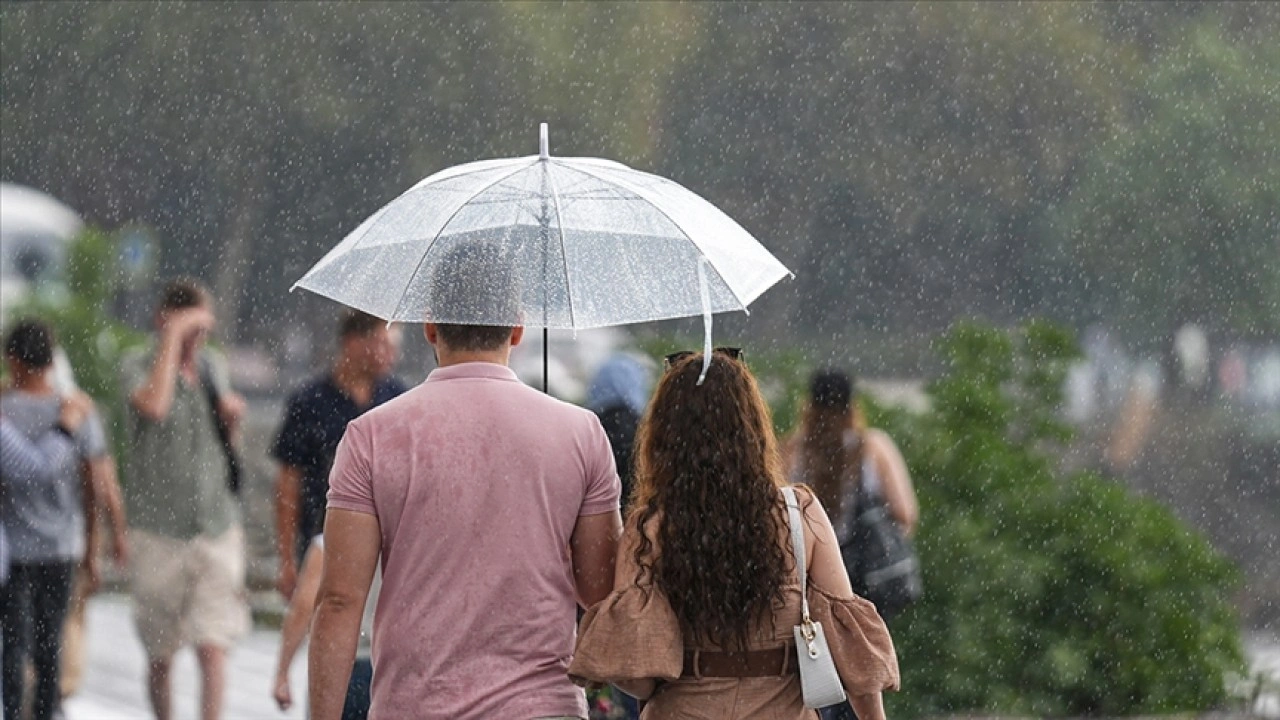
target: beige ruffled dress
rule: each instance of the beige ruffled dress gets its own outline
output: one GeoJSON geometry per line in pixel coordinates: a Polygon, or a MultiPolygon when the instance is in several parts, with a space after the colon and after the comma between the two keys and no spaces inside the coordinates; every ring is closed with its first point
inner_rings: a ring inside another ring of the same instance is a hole
{"type": "MultiPolygon", "coordinates": [[[[675,616],[661,590],[643,582],[617,590],[587,612],[580,624],[577,649],[568,673],[576,679],[619,684],[648,679],[659,681],[641,716],[643,720],[665,719],[812,720],[818,713],[803,706],[800,681],[794,666],[785,674],[763,677],[682,677],[686,650],[714,651],[718,648],[687,645],[675,616]]],[[[887,628],[871,603],[858,597],[836,597],[810,582],[809,597],[812,618],[821,624],[846,690],[851,696],[898,689],[899,674],[896,656],[887,628]]],[[[766,625],[753,630],[750,650],[774,649],[794,643],[793,627],[801,622],[800,586],[793,584],[784,588],[785,601],[766,625]]]]}

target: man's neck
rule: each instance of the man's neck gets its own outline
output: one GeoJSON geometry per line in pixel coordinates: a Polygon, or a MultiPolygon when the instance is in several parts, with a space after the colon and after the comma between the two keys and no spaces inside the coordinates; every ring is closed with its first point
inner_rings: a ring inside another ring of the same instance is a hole
{"type": "Polygon", "coordinates": [[[507,347],[493,351],[455,351],[442,347],[436,346],[437,365],[442,368],[465,363],[474,363],[478,362],[495,364],[508,367],[511,348],[507,347]]]}
{"type": "Polygon", "coordinates": [[[54,389],[49,379],[50,372],[46,370],[34,372],[13,373],[12,384],[13,389],[27,393],[41,395],[54,393],[54,389]]]}

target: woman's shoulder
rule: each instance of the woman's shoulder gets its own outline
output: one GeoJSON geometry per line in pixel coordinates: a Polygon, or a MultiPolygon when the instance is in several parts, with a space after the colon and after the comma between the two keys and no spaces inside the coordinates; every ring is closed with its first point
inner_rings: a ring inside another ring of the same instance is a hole
{"type": "Polygon", "coordinates": [[[787,485],[792,488],[796,495],[797,502],[801,509],[806,515],[812,512],[821,512],[825,518],[825,511],[814,490],[807,485],[802,483],[787,485]]]}
{"type": "Polygon", "coordinates": [[[869,427],[861,431],[862,441],[870,448],[892,448],[896,451],[896,444],[888,433],[881,429],[872,427],[869,427]]]}

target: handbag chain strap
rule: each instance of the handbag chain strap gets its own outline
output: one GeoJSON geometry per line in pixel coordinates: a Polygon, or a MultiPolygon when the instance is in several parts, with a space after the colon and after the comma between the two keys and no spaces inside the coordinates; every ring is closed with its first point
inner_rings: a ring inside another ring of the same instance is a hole
{"type": "Polygon", "coordinates": [[[800,582],[802,605],[802,633],[806,641],[808,654],[812,658],[818,658],[818,650],[813,642],[816,636],[807,597],[807,571],[802,519],[794,487],[781,488],[787,505],[792,546],[800,582]]]}

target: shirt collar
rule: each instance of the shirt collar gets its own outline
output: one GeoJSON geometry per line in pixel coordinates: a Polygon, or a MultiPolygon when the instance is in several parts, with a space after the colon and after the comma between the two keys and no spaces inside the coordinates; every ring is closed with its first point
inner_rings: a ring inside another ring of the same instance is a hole
{"type": "Polygon", "coordinates": [[[519,382],[518,377],[509,367],[495,363],[485,362],[467,362],[432,370],[425,381],[432,382],[460,379],[487,379],[519,382]]]}

